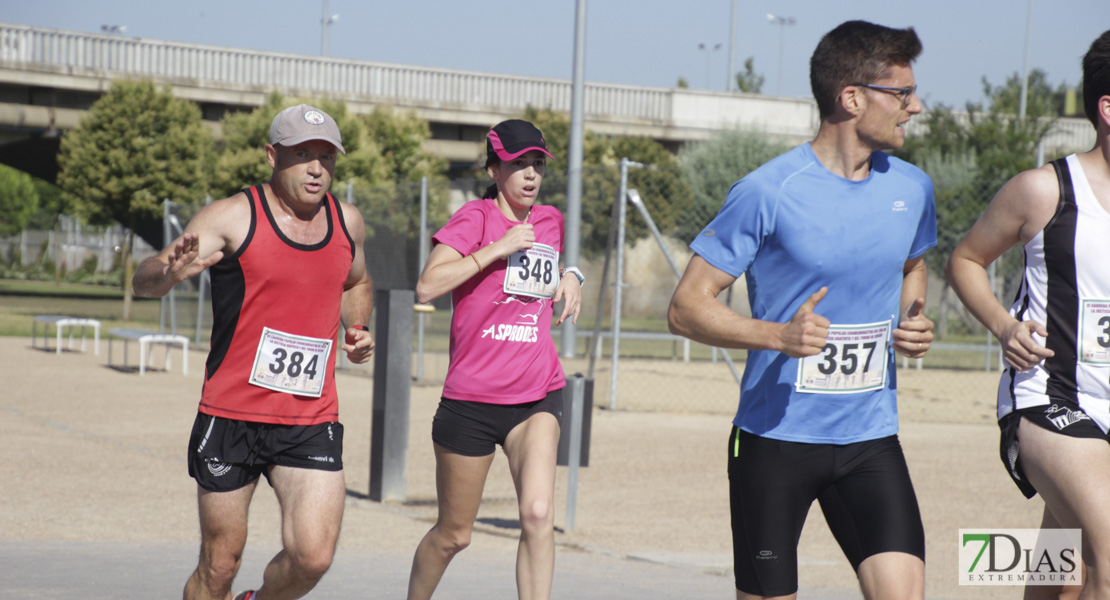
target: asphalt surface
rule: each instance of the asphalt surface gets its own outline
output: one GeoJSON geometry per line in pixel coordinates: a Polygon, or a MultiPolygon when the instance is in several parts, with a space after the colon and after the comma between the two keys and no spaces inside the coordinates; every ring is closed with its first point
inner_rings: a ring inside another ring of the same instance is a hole
{"type": "MultiPolygon", "coordinates": [[[[194,544],[172,543],[16,542],[0,542],[0,598],[11,600],[147,600],[155,598],[177,598],[195,563],[197,549],[194,544]]],[[[559,548],[552,598],[634,600],[721,599],[734,597],[731,576],[716,574],[637,559],[559,548]]],[[[408,553],[361,549],[338,552],[331,570],[307,598],[330,600],[361,598],[404,598],[410,561],[408,553]]],[[[436,597],[460,600],[483,600],[516,597],[512,557],[499,550],[470,549],[457,556],[441,582],[436,597]]],[[[237,582],[236,594],[259,580],[266,563],[278,547],[248,547],[237,582]]],[[[860,595],[837,590],[802,589],[800,597],[846,600],[860,595]]]]}

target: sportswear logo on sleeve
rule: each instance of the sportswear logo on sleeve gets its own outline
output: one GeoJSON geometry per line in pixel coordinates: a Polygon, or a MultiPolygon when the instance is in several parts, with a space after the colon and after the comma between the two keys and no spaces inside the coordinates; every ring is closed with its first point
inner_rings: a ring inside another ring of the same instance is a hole
{"type": "Polygon", "coordinates": [[[893,204],[892,212],[904,212],[908,211],[908,207],[906,206],[906,202],[901,200],[896,200],[893,204]]]}

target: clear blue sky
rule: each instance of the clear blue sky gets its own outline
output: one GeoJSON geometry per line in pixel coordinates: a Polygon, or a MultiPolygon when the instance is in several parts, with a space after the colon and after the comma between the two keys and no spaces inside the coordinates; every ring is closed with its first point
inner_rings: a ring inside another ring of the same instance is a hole
{"type": "MultiPolygon", "coordinates": [[[[943,103],[957,108],[982,98],[982,76],[997,84],[1023,69],[1028,0],[941,0],[910,2],[891,0],[739,0],[736,21],[735,68],[740,71],[745,58],[754,57],[756,71],[766,76],[763,93],[809,98],[808,59],[821,36],[843,20],[863,19],[890,26],[914,26],[923,41],[924,51],[914,67],[920,93],[928,104],[943,103]],[[767,13],[796,18],[796,25],[781,27],[768,22],[767,13]]],[[[432,0],[329,0],[329,13],[340,15],[329,27],[328,55],[335,57],[488,72],[570,79],[573,65],[574,0],[531,2],[432,0]]],[[[306,54],[320,54],[324,0],[44,0],[20,2],[4,0],[0,21],[98,33],[102,25],[123,25],[130,36],[306,54]]],[[[587,14],[586,80],[672,88],[681,76],[694,88],[726,89],[731,0],[589,0],[587,14]]],[[[1045,70],[1051,83],[1075,85],[1080,77],[1080,58],[1097,36],[1110,27],[1110,0],[1034,0],[1029,67],[1045,70]]]]}

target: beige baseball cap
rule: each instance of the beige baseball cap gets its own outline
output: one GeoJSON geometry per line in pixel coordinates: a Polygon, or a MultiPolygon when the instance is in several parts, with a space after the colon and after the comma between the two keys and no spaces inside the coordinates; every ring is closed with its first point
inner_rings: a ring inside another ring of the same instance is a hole
{"type": "Polygon", "coordinates": [[[320,109],[305,104],[301,104],[284,109],[274,119],[270,128],[269,139],[270,144],[292,146],[311,140],[320,140],[328,142],[337,148],[340,152],[345,154],[345,150],[341,142],[341,135],[337,125],[333,118],[320,109]]]}

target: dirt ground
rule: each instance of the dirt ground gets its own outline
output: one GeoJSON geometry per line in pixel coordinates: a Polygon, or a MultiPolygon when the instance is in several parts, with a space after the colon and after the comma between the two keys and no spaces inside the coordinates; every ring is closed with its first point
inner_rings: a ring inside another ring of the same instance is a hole
{"type": "MultiPolygon", "coordinates": [[[[195,486],[188,477],[183,457],[201,386],[204,352],[192,351],[187,376],[181,373],[179,352],[172,353],[170,371],[155,370],[143,376],[109,367],[104,339],[100,351],[54,353],[32,348],[28,338],[0,338],[0,476],[0,541],[197,541],[195,486]]],[[[565,531],[567,469],[558,469],[556,543],[585,551],[654,561],[730,575],[731,559],[725,448],[738,388],[724,365],[627,360],[620,363],[618,410],[609,410],[608,364],[598,364],[589,467],[579,470],[575,530],[565,531]]],[[[959,528],[1035,528],[1040,521],[1041,501],[1025,501],[999,465],[993,409],[997,373],[899,370],[902,438],[924,516],[927,539],[927,595],[931,598],[1021,598],[1021,587],[962,587],[956,584],[959,528]]],[[[435,516],[434,470],[429,432],[446,360],[432,356],[425,364],[426,381],[412,388],[406,502],[380,504],[361,498],[368,492],[372,381],[363,371],[337,375],[346,442],[345,459],[349,498],[340,548],[381,547],[409,555],[435,516]]],[[[806,526],[800,548],[801,584],[808,587],[856,589],[855,577],[815,507],[806,526]]],[[[517,536],[514,490],[504,458],[498,458],[489,477],[474,543],[517,536]]],[[[266,486],[260,486],[251,511],[251,541],[277,542],[277,503],[266,486]]],[[[566,372],[586,371],[585,361],[567,361],[566,372]]],[[[120,362],[122,343],[117,340],[113,357],[120,362]]],[[[162,364],[162,349],[157,349],[154,364],[162,364]]]]}

